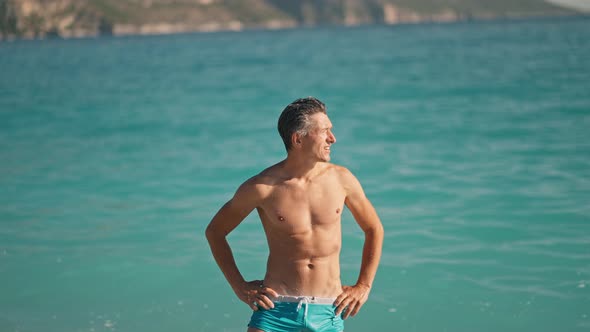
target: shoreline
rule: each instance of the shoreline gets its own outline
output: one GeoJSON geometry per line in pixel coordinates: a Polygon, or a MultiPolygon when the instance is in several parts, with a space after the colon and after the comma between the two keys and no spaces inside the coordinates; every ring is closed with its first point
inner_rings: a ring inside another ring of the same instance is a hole
{"type": "Polygon", "coordinates": [[[452,18],[447,16],[412,19],[392,22],[375,22],[344,24],[317,24],[313,25],[295,24],[289,21],[270,20],[267,24],[255,25],[245,25],[237,21],[222,23],[211,23],[199,25],[192,25],[183,23],[177,24],[163,22],[143,25],[116,24],[107,32],[75,30],[65,34],[49,33],[42,36],[32,36],[0,35],[0,43],[5,42],[43,40],[66,40],[89,39],[109,37],[155,36],[233,32],[264,31],[274,31],[325,28],[358,28],[374,26],[404,26],[434,24],[481,23],[492,22],[519,22],[562,19],[568,20],[573,19],[590,19],[590,14],[582,13],[554,15],[512,15],[481,17],[456,17],[452,18]]]}

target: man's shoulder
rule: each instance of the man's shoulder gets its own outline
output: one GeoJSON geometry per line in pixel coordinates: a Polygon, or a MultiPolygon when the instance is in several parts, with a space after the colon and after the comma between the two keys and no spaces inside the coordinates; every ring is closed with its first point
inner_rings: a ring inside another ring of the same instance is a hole
{"type": "Polygon", "coordinates": [[[275,164],[263,170],[259,173],[253,176],[244,182],[242,186],[250,187],[254,189],[261,190],[267,190],[274,186],[277,183],[279,176],[278,177],[279,164],[275,164]]]}
{"type": "Polygon", "coordinates": [[[334,174],[341,178],[347,178],[351,176],[353,176],[352,172],[347,168],[341,165],[330,163],[328,163],[327,168],[330,171],[334,174]]]}
{"type": "Polygon", "coordinates": [[[354,174],[346,167],[339,165],[334,164],[330,164],[329,169],[332,171],[329,173],[333,174],[333,177],[336,178],[340,185],[348,192],[353,192],[359,189],[360,184],[358,180],[354,174]]]}

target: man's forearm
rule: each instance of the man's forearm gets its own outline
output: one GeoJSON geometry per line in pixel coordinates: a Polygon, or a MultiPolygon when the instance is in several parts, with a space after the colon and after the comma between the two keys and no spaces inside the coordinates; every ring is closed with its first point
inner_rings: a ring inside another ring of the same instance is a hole
{"type": "Polygon", "coordinates": [[[361,266],[359,276],[357,281],[357,285],[361,284],[371,288],[376,274],[381,256],[384,232],[382,226],[380,225],[370,229],[370,230],[365,231],[365,242],[363,248],[363,252],[361,266]]]}
{"type": "Polygon", "coordinates": [[[207,237],[213,257],[233,290],[237,293],[239,286],[243,284],[245,281],[237,266],[228,242],[225,236],[214,234],[208,232],[207,237]]]}

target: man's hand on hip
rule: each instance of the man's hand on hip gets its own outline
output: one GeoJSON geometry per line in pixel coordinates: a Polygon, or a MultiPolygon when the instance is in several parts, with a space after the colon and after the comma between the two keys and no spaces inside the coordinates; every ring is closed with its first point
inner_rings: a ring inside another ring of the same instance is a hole
{"type": "Polygon", "coordinates": [[[256,311],[260,308],[267,310],[275,307],[271,299],[279,296],[273,289],[264,286],[262,280],[253,280],[255,281],[245,282],[242,286],[236,293],[240,300],[249,305],[252,310],[256,311]]]}
{"type": "Polygon", "coordinates": [[[366,285],[362,284],[358,284],[353,286],[342,286],[343,291],[336,299],[334,303],[336,307],[336,315],[340,315],[344,311],[343,319],[346,319],[350,316],[355,316],[367,300],[370,291],[370,287],[366,285]]]}

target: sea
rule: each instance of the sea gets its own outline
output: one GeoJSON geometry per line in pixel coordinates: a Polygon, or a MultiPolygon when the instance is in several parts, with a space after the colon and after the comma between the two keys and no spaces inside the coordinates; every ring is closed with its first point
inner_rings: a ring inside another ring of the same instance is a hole
{"type": "MultiPolygon", "coordinates": [[[[590,331],[590,21],[588,17],[383,26],[329,27],[165,35],[10,41],[0,42],[0,332],[152,332],[245,331],[251,312],[234,294],[213,260],[204,233],[208,222],[242,182],[287,156],[275,125],[283,108],[298,97],[314,96],[325,102],[337,141],[332,150],[332,162],[347,167],[358,178],[386,229],[383,254],[370,297],[358,315],[345,321],[346,331],[482,332],[549,332],[590,331]]],[[[268,250],[260,222],[253,212],[228,237],[239,268],[247,280],[263,279],[268,250]]],[[[359,272],[364,235],[348,210],[342,217],[341,276],[344,284],[354,284],[359,272]]]]}

